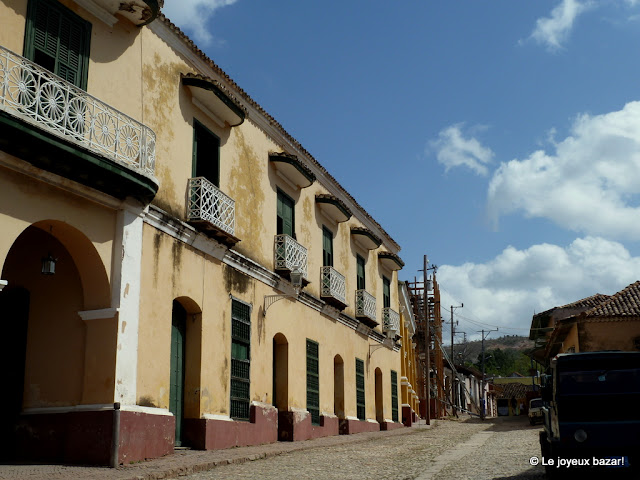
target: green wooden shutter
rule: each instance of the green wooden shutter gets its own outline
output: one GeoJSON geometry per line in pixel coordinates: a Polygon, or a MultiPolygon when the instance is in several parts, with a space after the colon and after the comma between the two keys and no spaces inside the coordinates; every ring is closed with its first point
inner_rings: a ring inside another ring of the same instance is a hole
{"type": "Polygon", "coordinates": [[[399,418],[398,411],[398,405],[397,382],[397,372],[392,370],[391,373],[391,394],[392,416],[392,420],[397,423],[399,418]]]}
{"type": "Polygon", "coordinates": [[[29,4],[25,41],[25,56],[66,80],[81,88],[86,90],[91,24],[57,2],[52,2],[48,0],[31,0],[29,4]]]}
{"type": "Polygon", "coordinates": [[[356,394],[357,414],[357,418],[361,420],[366,420],[365,388],[364,366],[364,362],[361,360],[356,358],[355,362],[356,366],[356,394]]]}
{"type": "Polygon", "coordinates": [[[364,258],[357,254],[357,290],[361,290],[366,288],[365,283],[365,263],[364,258]]]}
{"type": "Polygon", "coordinates": [[[250,342],[251,334],[250,311],[250,306],[236,300],[232,300],[232,323],[231,334],[232,338],[231,359],[231,369],[230,416],[235,419],[242,420],[249,420],[250,406],[250,342]]]}
{"type": "Polygon", "coordinates": [[[286,234],[295,239],[294,222],[294,203],[293,199],[278,189],[277,198],[277,215],[278,219],[277,224],[277,234],[286,234]]]}
{"type": "Polygon", "coordinates": [[[174,300],[172,314],[171,344],[170,363],[170,387],[169,410],[174,415],[175,421],[175,444],[180,447],[182,443],[182,425],[184,414],[184,394],[185,360],[186,320],[186,311],[179,302],[174,300]]]}
{"type": "Polygon", "coordinates": [[[319,344],[307,338],[306,346],[307,389],[307,409],[311,415],[312,425],[319,425],[320,420],[319,401],[319,344]]]}
{"type": "Polygon", "coordinates": [[[333,266],[333,236],[332,232],[323,226],[323,266],[333,266]]]}
{"type": "Polygon", "coordinates": [[[391,303],[390,300],[390,281],[387,277],[383,277],[383,307],[385,308],[389,308],[391,303]]]}

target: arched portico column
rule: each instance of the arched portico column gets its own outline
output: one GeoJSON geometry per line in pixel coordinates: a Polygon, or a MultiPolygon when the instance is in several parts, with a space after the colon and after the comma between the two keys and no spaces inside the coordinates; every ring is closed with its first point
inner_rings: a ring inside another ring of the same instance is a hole
{"type": "Polygon", "coordinates": [[[112,310],[118,312],[117,347],[115,375],[115,388],[114,401],[126,405],[136,405],[136,399],[139,325],[140,293],[143,222],[147,209],[128,202],[117,214],[116,232],[114,246],[114,258],[112,276],[112,310]]]}

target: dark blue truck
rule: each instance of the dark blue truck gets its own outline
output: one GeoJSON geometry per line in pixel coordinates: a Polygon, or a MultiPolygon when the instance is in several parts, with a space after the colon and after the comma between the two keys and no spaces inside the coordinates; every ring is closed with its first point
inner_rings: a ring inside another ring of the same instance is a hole
{"type": "Polygon", "coordinates": [[[542,389],[544,430],[540,432],[541,460],[548,477],[553,478],[585,470],[614,468],[621,473],[633,473],[634,477],[640,470],[640,352],[603,351],[558,355],[552,360],[542,389]]]}

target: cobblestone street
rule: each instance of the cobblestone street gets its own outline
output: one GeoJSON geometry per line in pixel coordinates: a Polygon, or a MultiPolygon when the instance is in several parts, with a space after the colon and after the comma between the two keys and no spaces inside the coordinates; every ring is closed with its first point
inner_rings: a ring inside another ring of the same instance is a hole
{"type": "Polygon", "coordinates": [[[219,467],[210,471],[188,476],[188,480],[243,479],[281,480],[286,479],[415,479],[490,479],[499,478],[540,479],[544,478],[542,467],[530,467],[529,458],[534,455],[539,455],[538,434],[539,428],[530,427],[525,417],[516,419],[451,421],[437,422],[435,428],[427,429],[418,428],[407,434],[388,437],[378,437],[362,442],[295,452],[256,461],[219,467]]]}
{"type": "Polygon", "coordinates": [[[543,468],[529,466],[529,457],[539,455],[538,434],[540,427],[529,427],[526,417],[491,419],[484,422],[473,419],[434,422],[432,426],[416,425],[410,429],[321,438],[304,442],[289,442],[215,451],[197,451],[183,450],[164,458],[123,466],[117,469],[56,465],[0,465],[0,479],[87,480],[91,479],[148,480],[171,478],[185,478],[190,480],[235,479],[285,480],[324,479],[442,479],[544,479],[543,468]]]}

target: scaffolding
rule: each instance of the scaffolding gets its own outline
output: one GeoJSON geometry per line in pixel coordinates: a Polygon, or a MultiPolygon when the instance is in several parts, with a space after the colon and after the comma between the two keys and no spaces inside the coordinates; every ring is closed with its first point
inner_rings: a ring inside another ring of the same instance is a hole
{"type": "Polygon", "coordinates": [[[440,304],[440,293],[436,277],[436,267],[429,268],[425,257],[423,276],[423,280],[419,281],[414,277],[414,282],[407,282],[408,291],[416,322],[416,332],[413,337],[416,344],[416,352],[420,361],[418,363],[420,370],[418,374],[418,393],[420,400],[420,415],[424,418],[442,418],[446,413],[446,404],[451,402],[445,400],[444,375],[444,363],[440,345],[442,345],[442,324],[440,304]],[[428,392],[424,383],[428,383],[429,389],[428,392]],[[433,272],[429,279],[429,269],[433,272]],[[429,412],[425,410],[430,405],[429,412]]]}

